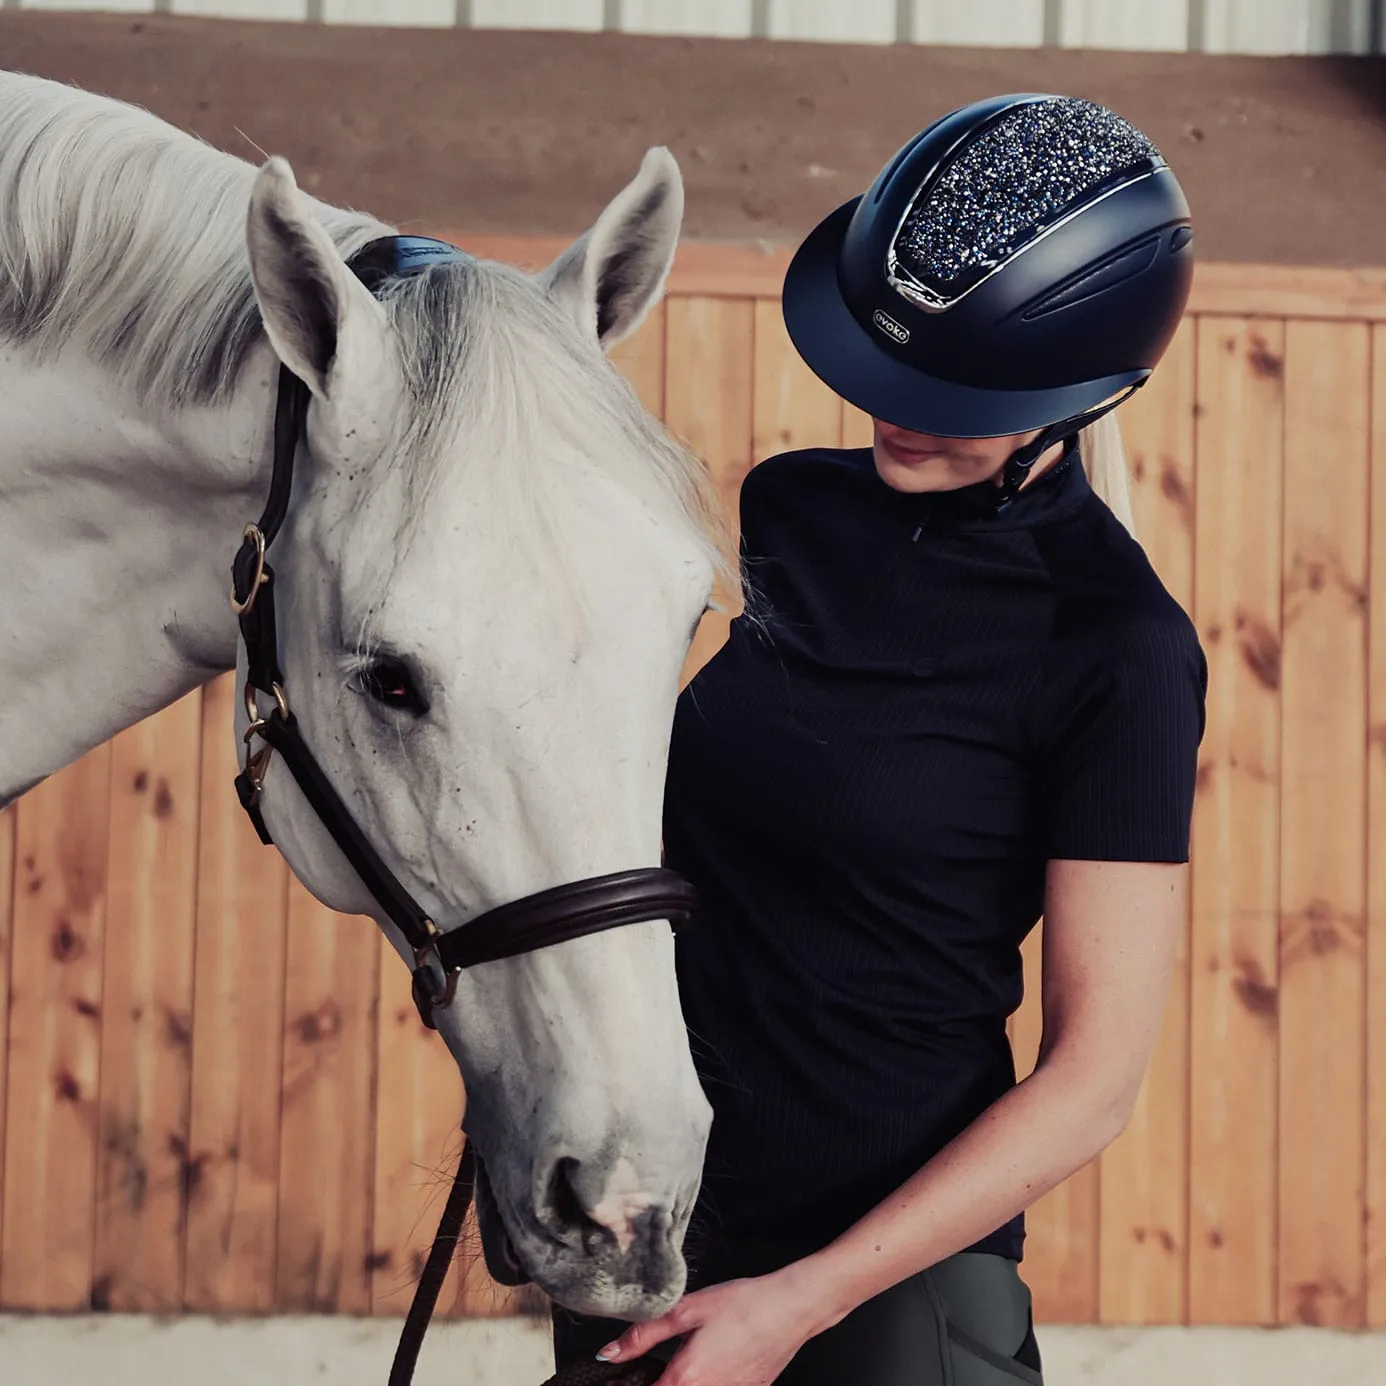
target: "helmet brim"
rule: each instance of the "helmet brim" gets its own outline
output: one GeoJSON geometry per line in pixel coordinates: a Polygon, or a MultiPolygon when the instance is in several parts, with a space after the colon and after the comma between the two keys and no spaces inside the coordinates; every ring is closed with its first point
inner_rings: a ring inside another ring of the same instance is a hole
{"type": "Polygon", "coordinates": [[[1034,390],[992,390],[946,381],[899,360],[862,326],[845,302],[839,285],[837,267],[844,236],[860,198],[854,198],[824,219],[803,242],[791,261],[782,290],[782,313],[791,341],[809,368],[838,395],[870,415],[904,429],[937,436],[986,437],[1026,433],[1086,412],[1147,377],[1148,371],[1131,371],[1061,388],[1034,390]]]}

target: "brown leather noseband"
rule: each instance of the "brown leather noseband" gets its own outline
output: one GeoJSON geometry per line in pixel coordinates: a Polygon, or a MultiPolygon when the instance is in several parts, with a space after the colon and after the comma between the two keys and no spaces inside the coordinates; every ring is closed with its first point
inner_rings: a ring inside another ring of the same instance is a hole
{"type": "MultiPolygon", "coordinates": [[[[303,435],[309,399],[307,386],[281,365],[275,418],[273,467],[268,498],[259,522],[247,526],[233,565],[232,600],[247,653],[245,763],[235,782],[238,796],[264,844],[272,843],[258,804],[271,753],[278,753],[318,818],[386,916],[397,927],[414,953],[413,996],[423,1024],[436,1029],[433,1010],[450,1002],[460,970],[634,923],[666,919],[674,928],[690,919],[694,889],[675,873],[661,867],[631,869],[561,885],[494,908],[449,931],[441,931],[379,855],[316,760],[291,709],[278,659],[274,574],[266,556],[288,513],[296,451],[303,435]],[[260,695],[273,701],[268,713],[260,711],[260,695]]],[[[468,260],[465,253],[446,243],[422,237],[395,236],[371,242],[348,262],[354,273],[373,292],[387,279],[417,273],[433,264],[468,260]]],[[[407,1382],[438,1290],[426,1274],[419,1286],[390,1379],[392,1386],[407,1382]]],[[[468,1145],[429,1262],[451,1255],[471,1193],[471,1151],[468,1145]]]]}

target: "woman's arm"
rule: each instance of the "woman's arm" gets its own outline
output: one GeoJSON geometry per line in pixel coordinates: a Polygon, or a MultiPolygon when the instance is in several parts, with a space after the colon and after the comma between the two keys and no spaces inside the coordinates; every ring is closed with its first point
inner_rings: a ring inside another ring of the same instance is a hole
{"type": "Polygon", "coordinates": [[[1188,872],[1187,865],[1057,860],[1049,865],[1043,938],[1043,1038],[1036,1070],[990,1108],[911,1179],[828,1248],[800,1264],[802,1274],[817,1284],[830,1323],[896,1282],[980,1240],[1090,1161],[1118,1136],[1130,1119],[1158,1035],[1185,907],[1188,872]]]}
{"type": "Polygon", "coordinates": [[[1037,1069],[993,1105],[908,1181],[829,1246],[771,1276],[714,1287],[688,1296],[665,1317],[628,1329],[611,1361],[640,1355],[662,1340],[697,1329],[661,1379],[668,1386],[754,1386],[773,1379],[803,1343],[885,1289],[982,1239],[1091,1160],[1120,1133],[1131,1115],[1158,1034],[1187,897],[1188,865],[1074,860],[1048,864],[1043,942],[1043,1038],[1037,1069]]]}

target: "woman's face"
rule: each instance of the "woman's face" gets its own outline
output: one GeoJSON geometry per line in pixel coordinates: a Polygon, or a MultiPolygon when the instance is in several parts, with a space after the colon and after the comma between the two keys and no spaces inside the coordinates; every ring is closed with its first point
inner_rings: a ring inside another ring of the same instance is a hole
{"type": "MultiPolygon", "coordinates": [[[[1037,436],[1038,432],[978,438],[952,438],[913,432],[874,418],[873,452],[876,470],[886,484],[901,492],[931,492],[955,489],[999,476],[1010,454],[1037,436]]],[[[1036,476],[1050,461],[1048,453],[1031,472],[1036,476]]],[[[1061,453],[1061,445],[1055,444],[1054,453],[1061,453]]]]}

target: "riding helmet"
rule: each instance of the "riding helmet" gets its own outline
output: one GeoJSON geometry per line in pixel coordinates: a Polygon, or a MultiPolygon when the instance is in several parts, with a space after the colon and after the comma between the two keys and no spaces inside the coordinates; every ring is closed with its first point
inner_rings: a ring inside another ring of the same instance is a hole
{"type": "Polygon", "coordinates": [[[1072,434],[1146,381],[1172,337],[1186,305],[1194,264],[1189,206],[1175,177],[1150,139],[1114,112],[1084,99],[1017,93],[972,103],[936,121],[898,151],[864,194],[842,205],[813,230],[793,257],[783,288],[783,313],[790,336],[802,358],[835,392],[872,415],[909,430],[940,436],[977,437],[1045,430],[1045,441],[1072,434]]]}

